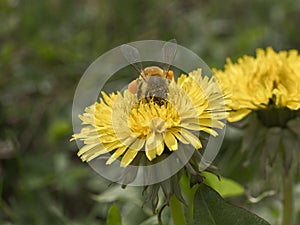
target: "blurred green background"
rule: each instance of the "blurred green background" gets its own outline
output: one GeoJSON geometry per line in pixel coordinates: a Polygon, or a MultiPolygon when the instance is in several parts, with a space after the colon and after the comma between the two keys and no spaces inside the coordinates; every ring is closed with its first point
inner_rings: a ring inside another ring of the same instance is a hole
{"type": "MultiPolygon", "coordinates": [[[[300,49],[300,1],[288,0],[255,0],[251,1],[239,0],[218,1],[190,0],[143,1],[133,0],[124,1],[92,0],[85,1],[77,0],[49,0],[45,1],[33,0],[0,0],[0,187],[0,224],[34,225],[49,224],[105,224],[107,212],[111,202],[123,202],[120,206],[126,224],[131,224],[129,217],[136,217],[137,225],[151,214],[147,207],[141,209],[140,193],[129,188],[122,192],[119,187],[109,188],[109,183],[94,173],[87,165],[76,157],[77,147],[74,142],[68,142],[72,133],[71,120],[72,99],[78,82],[87,67],[99,56],[112,48],[128,42],[153,39],[166,40],[175,38],[178,43],[194,51],[211,67],[222,68],[226,57],[236,58],[244,54],[254,54],[256,48],[271,46],[276,50],[293,48],[300,49]]],[[[228,176],[245,181],[247,175],[234,172],[241,163],[227,157],[230,161],[231,168],[226,170],[226,163],[220,163],[221,170],[228,176]]]]}

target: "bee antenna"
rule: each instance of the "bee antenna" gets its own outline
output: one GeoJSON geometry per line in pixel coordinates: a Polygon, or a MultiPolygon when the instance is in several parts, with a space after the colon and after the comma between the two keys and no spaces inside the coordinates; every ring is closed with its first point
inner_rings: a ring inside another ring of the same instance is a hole
{"type": "Polygon", "coordinates": [[[141,70],[140,74],[142,78],[146,83],[147,81],[145,78],[144,70],[141,70]]]}

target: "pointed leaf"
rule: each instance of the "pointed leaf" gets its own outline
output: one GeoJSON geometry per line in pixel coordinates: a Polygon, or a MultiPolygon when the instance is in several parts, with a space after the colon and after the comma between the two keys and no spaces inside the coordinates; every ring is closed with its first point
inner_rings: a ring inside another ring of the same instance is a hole
{"type": "Polygon", "coordinates": [[[205,175],[205,179],[204,183],[211,187],[216,191],[223,197],[228,197],[241,195],[244,193],[244,189],[241,185],[234,181],[230,179],[223,177],[219,180],[217,176],[211,173],[205,172],[203,172],[204,177],[205,175]]]}
{"type": "Polygon", "coordinates": [[[224,201],[220,195],[210,187],[202,183],[199,187],[196,193],[194,203],[194,224],[201,225],[271,225],[261,218],[254,214],[246,210],[236,206],[230,204],[224,201]]]}
{"type": "Polygon", "coordinates": [[[118,206],[115,204],[113,204],[110,208],[108,214],[107,221],[106,225],[122,225],[121,218],[121,217],[118,206]]]}

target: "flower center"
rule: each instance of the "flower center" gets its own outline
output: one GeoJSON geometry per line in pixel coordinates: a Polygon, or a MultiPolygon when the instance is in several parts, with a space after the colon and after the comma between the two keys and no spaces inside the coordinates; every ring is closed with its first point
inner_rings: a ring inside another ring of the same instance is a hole
{"type": "Polygon", "coordinates": [[[269,107],[269,108],[261,110],[256,111],[259,119],[266,127],[272,127],[276,126],[283,127],[283,128],[286,127],[287,122],[292,119],[298,116],[300,111],[291,110],[287,108],[277,108],[269,107]]]}
{"type": "Polygon", "coordinates": [[[166,126],[164,120],[160,119],[162,118],[157,117],[152,119],[151,120],[149,126],[152,132],[160,133],[164,133],[166,130],[166,126]]]}

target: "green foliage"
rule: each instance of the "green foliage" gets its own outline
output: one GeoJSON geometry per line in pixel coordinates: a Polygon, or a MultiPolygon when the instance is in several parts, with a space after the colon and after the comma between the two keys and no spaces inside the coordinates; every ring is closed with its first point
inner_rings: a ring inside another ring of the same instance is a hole
{"type": "Polygon", "coordinates": [[[71,124],[64,120],[56,120],[58,121],[53,121],[53,123],[49,126],[48,135],[50,141],[55,141],[61,138],[65,137],[70,133],[71,129],[71,124]]]}
{"type": "Polygon", "coordinates": [[[173,221],[174,225],[186,225],[185,217],[184,215],[182,206],[179,200],[174,196],[171,199],[170,203],[170,207],[173,219],[173,221]]]}
{"type": "Polygon", "coordinates": [[[107,218],[107,222],[106,225],[122,225],[120,212],[118,206],[115,204],[114,204],[110,207],[107,218]]]}
{"type": "Polygon", "coordinates": [[[259,217],[255,215],[244,209],[229,204],[223,200],[219,194],[209,187],[203,184],[199,186],[199,187],[196,193],[194,201],[194,223],[201,225],[231,225],[236,224],[259,225],[271,225],[259,217]]]}
{"type": "MultiPolygon", "coordinates": [[[[152,213],[152,209],[145,204],[142,208],[143,203],[143,199],[141,195],[142,190],[140,188],[130,187],[123,189],[119,186],[115,185],[104,191],[101,194],[92,196],[92,199],[96,201],[99,205],[112,204],[117,201],[121,205],[123,210],[122,215],[122,221],[123,225],[138,224],[145,222],[146,224],[147,220],[152,213]]],[[[155,218],[157,220],[156,215],[155,218]]]]}
{"type": "Polygon", "coordinates": [[[230,179],[223,177],[218,178],[217,176],[211,173],[205,172],[203,172],[203,173],[205,177],[205,183],[216,191],[223,197],[227,197],[236,196],[244,194],[244,189],[241,185],[234,181],[230,179]]]}
{"type": "MultiPolygon", "coordinates": [[[[300,7],[299,1],[290,0],[284,1],[240,1],[230,0],[225,3],[216,1],[174,0],[161,1],[155,0],[142,2],[135,0],[125,1],[91,0],[87,1],[71,0],[62,1],[52,0],[43,1],[33,0],[24,1],[12,0],[1,0],[0,5],[0,123],[0,224],[30,224],[34,225],[67,224],[77,225],[96,224],[105,224],[108,210],[112,202],[119,201],[123,225],[144,224],[155,224],[157,220],[156,216],[152,217],[150,207],[141,209],[143,201],[139,190],[134,190],[138,198],[126,198],[127,193],[120,189],[117,200],[104,199],[102,194],[112,189],[107,181],[101,178],[76,157],[77,145],[69,142],[72,133],[71,124],[71,109],[73,97],[78,81],[88,66],[100,55],[112,48],[127,42],[146,39],[168,40],[176,37],[178,43],[194,51],[211,67],[222,67],[227,56],[235,58],[245,53],[252,54],[257,47],[272,46],[276,49],[300,48],[300,32],[298,28],[300,7]],[[93,196],[103,197],[101,201],[93,196]],[[133,221],[134,216],[139,220],[133,221]]],[[[222,175],[244,182],[253,177],[253,170],[240,167],[242,159],[234,148],[222,150],[217,163],[222,175]]],[[[268,202],[270,213],[262,213],[274,222],[278,218],[277,202],[268,202]]],[[[263,206],[251,208],[261,214],[266,205],[265,201],[263,206]]],[[[232,138],[235,147],[239,141],[232,138]]],[[[111,197],[116,193],[110,192],[111,197]]],[[[162,215],[170,216],[167,212],[162,215]]]]}

